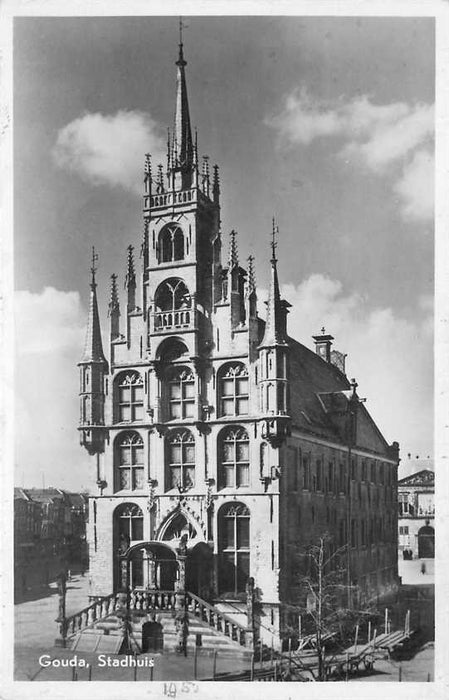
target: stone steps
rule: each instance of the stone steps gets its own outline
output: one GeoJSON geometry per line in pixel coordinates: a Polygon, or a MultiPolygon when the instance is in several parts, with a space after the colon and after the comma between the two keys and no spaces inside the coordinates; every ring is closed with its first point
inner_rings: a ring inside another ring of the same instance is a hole
{"type": "MultiPolygon", "coordinates": [[[[189,655],[194,653],[195,649],[202,655],[211,655],[216,651],[223,657],[249,657],[251,652],[243,647],[236,641],[229,638],[221,632],[210,627],[206,623],[190,613],[189,618],[189,630],[186,647],[189,655]]],[[[178,648],[178,633],[176,629],[174,614],[173,612],[160,612],[156,617],[163,627],[163,651],[172,652],[178,648]]],[[[122,620],[112,613],[106,618],[96,623],[94,627],[84,630],[81,635],[96,635],[100,632],[104,635],[115,637],[121,635],[122,625],[122,620]]],[[[135,640],[140,647],[142,643],[142,624],[147,618],[133,614],[131,623],[132,631],[135,640]]]]}

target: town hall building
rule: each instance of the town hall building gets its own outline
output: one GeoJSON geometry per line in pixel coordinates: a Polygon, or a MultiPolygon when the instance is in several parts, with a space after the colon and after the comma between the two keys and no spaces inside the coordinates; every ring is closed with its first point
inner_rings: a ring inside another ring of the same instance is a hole
{"type": "Polygon", "coordinates": [[[221,612],[245,621],[249,594],[258,598],[263,624],[254,633],[280,641],[288,624],[286,610],[298,600],[306,549],[324,536],[333,550],[342,549],[351,599],[377,600],[397,587],[397,443],[387,444],[357,393],[357,383],[345,376],[345,356],[332,348],[333,337],[323,330],[315,336],[315,353],[288,334],[289,302],[281,297],[277,266],[278,256],[289,252],[278,247],[276,222],[267,222],[267,234],[272,227],[272,241],[266,252],[270,283],[265,319],[259,318],[253,258],[244,268],[239,260],[236,231],[224,243],[220,223],[220,184],[218,167],[199,162],[197,142],[192,134],[186,83],[186,63],[181,42],[178,55],[175,127],[169,136],[166,168],[153,166],[150,155],[145,156],[143,195],[143,239],[128,244],[125,278],[126,300],[120,302],[116,274],[111,278],[108,351],[103,350],[96,290],[96,258],[93,254],[89,318],[84,356],[80,362],[80,439],[95,463],[97,491],[90,496],[89,519],[91,598],[100,597],[122,590],[132,591],[136,600],[149,601],[148,592],[183,590],[221,612]],[[135,246],[140,246],[141,271],[136,270],[135,246]]]}

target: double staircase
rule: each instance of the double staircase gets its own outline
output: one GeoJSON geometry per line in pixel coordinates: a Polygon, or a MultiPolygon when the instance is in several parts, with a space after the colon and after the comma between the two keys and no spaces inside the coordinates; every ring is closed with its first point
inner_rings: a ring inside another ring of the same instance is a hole
{"type": "MultiPolygon", "coordinates": [[[[251,655],[253,648],[253,633],[244,624],[192,593],[185,592],[185,609],[188,618],[187,653],[193,653],[195,649],[201,653],[210,653],[217,652],[222,656],[230,657],[251,655]]],[[[72,650],[119,653],[123,640],[123,594],[113,593],[92,603],[92,604],[68,618],[61,625],[61,635],[72,650]]],[[[132,590],[128,599],[130,637],[136,649],[142,649],[142,625],[155,615],[157,621],[162,625],[163,651],[173,651],[178,648],[179,642],[178,631],[175,624],[176,608],[176,592],[155,590],[132,590]]]]}

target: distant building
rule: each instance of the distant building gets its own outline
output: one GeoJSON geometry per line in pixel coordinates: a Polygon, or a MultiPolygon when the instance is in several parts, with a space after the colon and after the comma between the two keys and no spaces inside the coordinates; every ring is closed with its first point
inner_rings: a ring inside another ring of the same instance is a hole
{"type": "Polygon", "coordinates": [[[56,488],[38,489],[14,488],[14,586],[16,599],[24,595],[28,588],[38,585],[46,585],[53,579],[62,564],[68,568],[87,567],[88,555],[86,540],[86,525],[88,509],[87,495],[71,493],[56,488]]]}
{"type": "Polygon", "coordinates": [[[197,148],[191,133],[182,43],[179,52],[175,132],[169,141],[166,173],[160,165],[156,176],[147,155],[144,180],[144,213],[140,286],[135,269],[133,246],[129,246],[125,280],[126,306],[120,310],[116,274],[112,275],[108,361],[103,353],[93,254],[90,305],[85,351],[80,364],[80,443],[94,456],[98,493],[90,498],[92,515],[89,525],[91,596],[104,596],[129,587],[137,597],[155,589],[173,591],[181,586],[229,614],[245,610],[249,585],[257,588],[265,623],[259,632],[278,642],[286,627],[288,606],[298,601],[300,576],[306,572],[303,549],[328,532],[332,537],[332,547],[347,547],[348,589],[358,588],[363,598],[374,599],[394,591],[397,585],[396,499],[398,444],[388,444],[357,394],[357,383],[346,378],[343,354],[332,350],[332,337],[323,330],[315,337],[316,353],[289,336],[287,326],[289,303],[280,296],[274,221],[266,321],[258,317],[256,285],[252,257],[246,270],[239,263],[235,231],[231,232],[228,258],[223,261],[218,166],[210,173],[207,159],[199,166],[197,148]]]}
{"type": "Polygon", "coordinates": [[[405,558],[434,558],[434,527],[435,507],[434,503],[435,479],[434,471],[430,469],[423,469],[407,476],[398,481],[398,545],[399,553],[405,558]]]}

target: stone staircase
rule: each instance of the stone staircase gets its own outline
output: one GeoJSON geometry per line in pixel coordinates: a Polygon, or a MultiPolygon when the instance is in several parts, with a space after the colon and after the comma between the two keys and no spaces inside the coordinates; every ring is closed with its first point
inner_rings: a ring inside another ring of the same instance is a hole
{"type": "MultiPolygon", "coordinates": [[[[251,655],[253,648],[252,634],[243,623],[232,618],[192,593],[186,593],[186,608],[188,615],[187,653],[192,655],[196,649],[199,654],[212,654],[216,652],[223,657],[246,657],[251,655]]],[[[96,602],[65,621],[66,633],[72,650],[119,653],[123,635],[118,594],[114,594],[96,602]]],[[[142,625],[154,615],[162,626],[163,640],[163,651],[172,652],[178,648],[178,633],[175,626],[176,602],[176,594],[172,591],[144,591],[138,590],[131,593],[129,606],[132,640],[137,644],[136,648],[142,649],[142,625]]]]}

